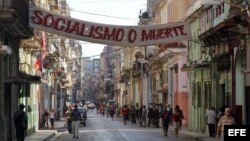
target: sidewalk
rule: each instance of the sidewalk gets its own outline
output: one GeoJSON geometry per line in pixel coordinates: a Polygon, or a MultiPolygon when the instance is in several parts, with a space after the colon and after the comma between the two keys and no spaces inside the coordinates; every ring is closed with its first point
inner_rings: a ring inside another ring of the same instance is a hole
{"type": "MultiPolygon", "coordinates": [[[[196,140],[197,141],[217,141],[217,139],[215,138],[208,137],[210,136],[208,134],[204,134],[195,132],[189,131],[187,127],[182,127],[182,130],[179,132],[180,136],[185,137],[192,138],[196,140]]],[[[169,130],[173,132],[174,132],[174,127],[172,126],[170,126],[169,130]]]]}
{"type": "Polygon", "coordinates": [[[63,118],[60,121],[56,121],[54,127],[56,128],[52,129],[41,129],[34,133],[30,135],[25,137],[25,141],[47,141],[57,134],[58,132],[57,130],[64,128],[65,121],[63,118]]]}
{"type": "MultiPolygon", "coordinates": [[[[196,132],[188,131],[190,130],[186,127],[182,127],[181,131],[179,133],[180,137],[187,138],[191,138],[195,140],[196,141],[219,141],[215,138],[208,137],[210,136],[208,134],[204,134],[196,132]]],[[[169,131],[174,133],[174,126],[169,126],[169,131]]],[[[115,118],[121,121],[123,121],[123,119],[121,118],[115,118]]],[[[143,127],[146,128],[148,127],[143,127]]],[[[160,128],[162,128],[161,126],[160,128]]]]}
{"type": "Polygon", "coordinates": [[[56,131],[54,130],[40,130],[30,135],[25,138],[25,141],[46,141],[53,137],[56,133],[56,131]]]}

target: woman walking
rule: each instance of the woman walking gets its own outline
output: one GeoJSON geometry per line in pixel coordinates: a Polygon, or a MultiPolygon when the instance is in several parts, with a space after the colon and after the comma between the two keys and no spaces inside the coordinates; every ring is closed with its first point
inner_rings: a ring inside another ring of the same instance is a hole
{"type": "Polygon", "coordinates": [[[178,135],[178,133],[180,129],[181,123],[181,113],[180,113],[178,108],[175,108],[175,110],[173,114],[173,121],[174,125],[176,138],[178,135]]]}

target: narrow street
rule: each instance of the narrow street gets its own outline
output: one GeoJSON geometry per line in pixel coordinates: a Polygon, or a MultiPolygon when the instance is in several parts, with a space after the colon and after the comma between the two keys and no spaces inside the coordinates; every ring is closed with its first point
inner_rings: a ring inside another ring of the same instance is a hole
{"type": "MultiPolygon", "coordinates": [[[[191,141],[191,139],[189,139],[182,137],[177,137],[172,133],[174,132],[169,132],[169,136],[165,137],[163,136],[162,132],[162,128],[154,128],[151,124],[151,127],[141,127],[137,124],[132,125],[130,122],[125,125],[123,123],[121,118],[116,118],[112,122],[111,118],[107,118],[105,114],[104,118],[103,116],[99,114],[97,115],[95,110],[90,110],[88,113],[88,118],[86,127],[80,126],[79,141],[133,141],[185,141],[191,141]]],[[[59,134],[54,137],[49,141],[68,141],[73,140],[73,135],[68,133],[65,128],[64,130],[60,129],[59,134]]]]}

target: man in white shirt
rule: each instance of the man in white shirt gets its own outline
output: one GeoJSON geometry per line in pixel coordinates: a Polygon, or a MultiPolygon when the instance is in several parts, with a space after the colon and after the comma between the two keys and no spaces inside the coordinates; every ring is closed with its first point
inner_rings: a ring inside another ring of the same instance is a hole
{"type": "Polygon", "coordinates": [[[213,105],[208,112],[207,110],[206,117],[209,130],[210,137],[214,137],[215,133],[215,129],[216,119],[217,118],[216,114],[214,110],[214,109],[213,105]]]}

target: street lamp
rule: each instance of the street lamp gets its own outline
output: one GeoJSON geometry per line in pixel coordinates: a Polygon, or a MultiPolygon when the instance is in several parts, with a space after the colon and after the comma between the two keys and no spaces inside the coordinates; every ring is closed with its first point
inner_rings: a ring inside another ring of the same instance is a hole
{"type": "Polygon", "coordinates": [[[140,58],[141,59],[136,60],[141,63],[141,85],[142,83],[141,88],[141,98],[140,96],[141,100],[140,98],[141,102],[141,105],[143,105],[143,65],[144,63],[148,63],[148,61],[144,59],[140,58]]]}

